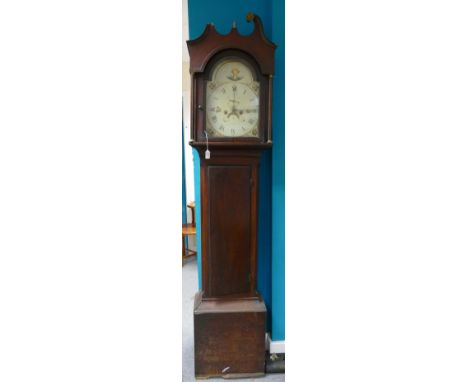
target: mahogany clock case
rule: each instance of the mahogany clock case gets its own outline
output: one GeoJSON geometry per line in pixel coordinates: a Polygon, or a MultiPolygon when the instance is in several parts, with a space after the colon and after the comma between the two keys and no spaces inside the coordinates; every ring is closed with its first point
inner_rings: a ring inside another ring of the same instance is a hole
{"type": "Polygon", "coordinates": [[[262,376],[265,372],[265,360],[266,306],[257,289],[258,187],[260,158],[263,150],[271,147],[272,84],[275,45],[264,36],[262,24],[257,15],[249,14],[246,19],[255,23],[253,34],[241,36],[234,27],[228,35],[217,34],[213,24],[209,24],[199,38],[187,42],[190,58],[190,70],[192,77],[191,145],[197,149],[200,157],[200,196],[202,263],[202,290],[197,294],[194,306],[195,374],[197,378],[219,377],[230,378],[241,376],[262,376]],[[208,142],[205,135],[207,83],[210,79],[217,64],[228,57],[247,62],[253,69],[260,86],[258,137],[211,137],[208,142]],[[205,157],[207,143],[212,155],[205,157]]]}

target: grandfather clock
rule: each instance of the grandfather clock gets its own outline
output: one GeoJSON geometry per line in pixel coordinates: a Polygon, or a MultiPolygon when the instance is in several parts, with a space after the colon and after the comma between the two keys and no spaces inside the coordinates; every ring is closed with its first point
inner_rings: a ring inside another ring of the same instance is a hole
{"type": "Polygon", "coordinates": [[[207,25],[202,35],[198,38],[187,42],[190,59],[190,68],[192,83],[191,144],[200,154],[201,210],[202,282],[202,290],[196,294],[194,309],[195,372],[197,378],[218,377],[233,378],[237,377],[260,376],[264,374],[266,308],[261,295],[256,291],[257,268],[258,176],[261,151],[271,148],[272,81],[275,45],[265,37],[259,16],[249,13],[246,20],[254,23],[254,30],[249,36],[240,35],[234,24],[229,34],[221,36],[212,24],[207,25]]]}

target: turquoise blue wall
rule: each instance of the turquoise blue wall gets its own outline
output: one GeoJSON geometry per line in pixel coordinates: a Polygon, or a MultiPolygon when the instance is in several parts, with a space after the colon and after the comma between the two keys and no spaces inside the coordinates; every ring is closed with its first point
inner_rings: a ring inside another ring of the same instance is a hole
{"type": "Polygon", "coordinates": [[[273,130],[272,167],[272,265],[271,269],[273,282],[272,287],[272,340],[284,340],[285,336],[285,5],[284,0],[274,1],[272,12],[272,23],[274,27],[272,31],[272,39],[277,45],[275,67],[275,76],[273,82],[273,130]]]}
{"type": "MultiPolygon", "coordinates": [[[[278,149],[264,152],[261,159],[259,191],[260,195],[259,214],[258,261],[258,289],[265,301],[268,311],[268,328],[274,340],[284,340],[285,336],[284,303],[284,0],[275,1],[269,0],[188,0],[189,30],[189,38],[193,39],[198,37],[203,31],[207,23],[213,22],[218,32],[226,34],[231,30],[232,22],[236,22],[239,33],[248,35],[253,29],[253,24],[245,22],[245,17],[248,12],[253,12],[262,18],[265,33],[269,39],[278,44],[282,44],[281,49],[277,49],[276,58],[277,66],[282,74],[276,74],[274,85],[279,87],[280,91],[274,88],[274,101],[276,110],[273,116],[273,146],[279,145],[278,149]],[[278,81],[278,76],[283,76],[282,81],[278,81]],[[280,190],[276,191],[277,186],[280,190]]],[[[194,159],[195,195],[196,205],[200,205],[200,180],[199,168],[200,162],[197,151],[193,150],[194,159]]],[[[201,255],[201,245],[200,230],[197,230],[197,252],[201,255]]],[[[201,224],[200,209],[196,209],[196,223],[199,228],[201,224]]],[[[198,256],[199,280],[199,286],[201,289],[201,256],[198,256]]]]}

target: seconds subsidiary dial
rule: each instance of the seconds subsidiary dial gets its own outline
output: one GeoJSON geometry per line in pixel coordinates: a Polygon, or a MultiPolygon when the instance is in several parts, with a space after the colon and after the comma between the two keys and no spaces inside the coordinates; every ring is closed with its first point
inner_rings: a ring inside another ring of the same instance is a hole
{"type": "Polygon", "coordinates": [[[212,80],[207,82],[207,100],[206,104],[207,130],[210,136],[221,137],[258,137],[259,131],[258,127],[259,119],[259,83],[254,78],[252,69],[245,63],[239,60],[233,59],[228,59],[219,63],[215,68],[213,73],[212,80]]]}

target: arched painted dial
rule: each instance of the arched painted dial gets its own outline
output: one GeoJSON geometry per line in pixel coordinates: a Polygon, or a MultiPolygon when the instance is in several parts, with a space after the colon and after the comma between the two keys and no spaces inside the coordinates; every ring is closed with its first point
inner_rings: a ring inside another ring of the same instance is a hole
{"type": "Polygon", "coordinates": [[[223,61],[215,70],[212,81],[208,81],[207,86],[206,115],[208,132],[210,136],[233,137],[258,137],[259,109],[259,86],[258,82],[253,80],[253,75],[251,69],[242,62],[236,61],[223,61]]]}

